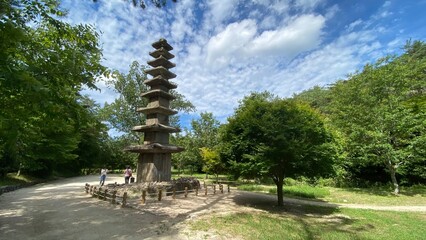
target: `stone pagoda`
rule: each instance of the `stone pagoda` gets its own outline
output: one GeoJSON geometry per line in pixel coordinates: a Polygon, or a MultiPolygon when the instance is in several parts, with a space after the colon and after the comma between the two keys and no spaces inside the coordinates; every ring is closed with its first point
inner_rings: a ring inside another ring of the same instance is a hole
{"type": "Polygon", "coordinates": [[[169,126],[169,116],[176,114],[177,111],[170,109],[170,101],[176,98],[168,91],[177,87],[177,86],[168,80],[176,77],[176,75],[168,70],[176,66],[169,60],[175,57],[169,52],[173,49],[164,38],[152,44],[155,50],[149,53],[155,59],[147,62],[152,68],[145,70],[145,73],[153,77],[143,82],[150,87],[150,90],[140,95],[148,100],[148,105],[135,110],[146,115],[146,121],[145,125],[137,126],[133,127],[133,131],[144,133],[144,140],[143,145],[129,146],[125,150],[130,152],[139,153],[138,161],[136,182],[171,181],[171,153],[183,152],[183,148],[169,144],[169,134],[180,131],[179,129],[169,126]]]}

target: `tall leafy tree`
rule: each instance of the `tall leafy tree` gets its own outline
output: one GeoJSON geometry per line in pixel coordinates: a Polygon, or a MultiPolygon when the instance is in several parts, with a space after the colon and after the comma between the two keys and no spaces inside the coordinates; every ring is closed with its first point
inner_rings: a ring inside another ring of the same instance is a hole
{"type": "Polygon", "coordinates": [[[283,205],[283,183],[285,177],[300,176],[315,176],[332,173],[332,165],[334,154],[331,144],[332,137],[325,127],[322,117],[314,110],[308,106],[289,100],[274,98],[270,93],[254,93],[244,99],[233,116],[228,119],[229,123],[226,127],[223,139],[234,154],[231,164],[234,171],[238,171],[243,176],[266,176],[271,177],[277,187],[278,206],[283,205]]]}
{"type": "Polygon", "coordinates": [[[339,126],[346,135],[348,139],[346,146],[349,158],[358,164],[369,166],[378,165],[384,166],[388,172],[393,185],[395,193],[399,193],[399,185],[396,174],[406,175],[410,171],[416,171],[420,172],[425,170],[424,156],[426,124],[425,120],[426,114],[424,106],[426,69],[425,44],[420,42],[406,45],[406,53],[399,57],[386,57],[371,65],[365,66],[362,72],[354,74],[346,81],[341,81],[332,87],[332,117],[335,124],[339,126]]]}
{"type": "Polygon", "coordinates": [[[101,111],[102,118],[109,123],[111,127],[124,134],[129,138],[139,142],[140,135],[131,131],[132,128],[143,123],[145,118],[142,114],[138,114],[135,110],[139,107],[147,105],[147,100],[140,97],[140,94],[148,91],[148,87],[143,82],[147,79],[146,75],[143,71],[145,67],[140,65],[138,62],[134,61],[131,65],[128,74],[123,74],[118,71],[114,71],[107,82],[108,86],[114,90],[119,96],[110,104],[106,103],[105,104],[101,111]]]}
{"type": "Polygon", "coordinates": [[[84,107],[78,103],[79,92],[83,86],[95,89],[96,78],[104,72],[105,68],[100,64],[101,52],[98,42],[98,35],[91,26],[83,25],[72,26],[59,20],[64,14],[58,7],[58,2],[51,0],[38,1],[32,0],[14,0],[12,1],[0,1],[0,105],[1,109],[0,120],[0,154],[6,164],[5,170],[14,168],[18,165],[31,171],[41,170],[47,173],[52,171],[58,162],[70,162],[78,156],[73,152],[78,148],[81,136],[77,129],[78,125],[77,115],[84,107]]]}
{"type": "Polygon", "coordinates": [[[176,135],[173,139],[177,145],[184,147],[186,151],[176,154],[174,154],[173,157],[180,166],[189,166],[192,172],[196,171],[198,172],[202,171],[203,165],[204,164],[200,149],[203,148],[214,149],[218,146],[219,142],[219,137],[218,133],[220,122],[216,119],[212,113],[202,112],[199,119],[193,119],[191,122],[191,130],[185,129],[185,135],[176,135]]]}
{"type": "Polygon", "coordinates": [[[221,161],[219,152],[216,150],[204,147],[200,149],[202,158],[203,160],[203,171],[207,173],[215,175],[216,179],[217,184],[218,182],[218,178],[220,173],[222,173],[225,169],[225,164],[221,161]]]}

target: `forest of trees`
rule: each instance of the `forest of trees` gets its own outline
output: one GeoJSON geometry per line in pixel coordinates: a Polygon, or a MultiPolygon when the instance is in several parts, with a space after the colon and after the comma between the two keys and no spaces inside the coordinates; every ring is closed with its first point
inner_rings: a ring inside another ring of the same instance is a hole
{"type": "MultiPolygon", "coordinates": [[[[284,177],[329,178],[335,186],[366,186],[377,183],[392,183],[397,194],[400,185],[424,184],[426,180],[426,43],[419,41],[408,41],[404,48],[404,53],[398,56],[386,56],[326,88],[318,86],[288,98],[280,98],[267,92],[251,93],[243,99],[225,124],[221,124],[212,113],[204,112],[180,133],[170,136],[174,144],[184,147],[186,151],[173,155],[173,165],[175,169],[192,173],[200,172],[216,175],[225,173],[234,178],[271,179],[277,186],[278,195],[282,193],[284,177]]],[[[147,90],[143,82],[147,77],[142,70],[146,67],[134,61],[126,74],[109,69],[101,64],[102,50],[99,44],[99,35],[93,27],[85,25],[72,26],[59,20],[64,13],[59,10],[56,1],[44,1],[26,0],[8,1],[0,0],[0,172],[2,176],[10,172],[22,172],[38,176],[82,174],[103,166],[113,169],[119,169],[135,163],[136,155],[122,151],[124,147],[143,140],[143,136],[134,133],[129,129],[144,122],[144,116],[136,113],[133,109],[147,104],[138,94],[147,90]],[[119,96],[113,103],[100,105],[81,93],[82,88],[97,89],[96,84],[103,75],[108,77],[108,84],[119,96]],[[110,137],[107,132],[112,128],[121,133],[119,137],[110,137]]],[[[195,108],[183,95],[173,92],[177,98],[171,107],[181,112],[194,112],[195,108]]],[[[171,120],[173,125],[179,127],[178,117],[171,120]]]]}

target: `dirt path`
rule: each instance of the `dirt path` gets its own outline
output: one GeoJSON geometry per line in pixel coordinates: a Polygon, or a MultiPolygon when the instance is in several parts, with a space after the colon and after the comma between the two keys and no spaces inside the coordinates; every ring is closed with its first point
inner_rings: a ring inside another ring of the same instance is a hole
{"type": "MultiPolygon", "coordinates": [[[[86,182],[90,184],[97,184],[99,179],[95,176],[89,176],[65,179],[21,189],[0,195],[0,239],[129,239],[204,239],[204,237],[189,232],[185,227],[185,222],[203,215],[236,212],[247,212],[262,211],[272,207],[276,202],[276,196],[238,191],[206,197],[201,194],[197,197],[179,198],[175,200],[166,197],[161,203],[153,200],[145,205],[136,205],[136,208],[122,208],[91,197],[83,191],[83,187],[86,182]]],[[[426,206],[404,207],[390,206],[384,207],[356,205],[339,205],[322,202],[300,200],[284,198],[286,205],[306,205],[323,206],[336,208],[343,207],[382,210],[407,211],[415,211],[426,212],[426,206]]],[[[108,176],[106,183],[123,182],[123,178],[116,176],[108,176]]],[[[210,234],[209,239],[215,239],[210,234]]]]}

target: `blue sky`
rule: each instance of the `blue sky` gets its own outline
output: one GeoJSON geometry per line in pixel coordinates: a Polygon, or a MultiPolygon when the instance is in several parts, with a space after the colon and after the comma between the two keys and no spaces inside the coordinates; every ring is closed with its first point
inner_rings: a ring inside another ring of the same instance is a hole
{"type": "MultiPolygon", "coordinates": [[[[281,97],[288,97],[317,85],[326,86],[362,68],[362,66],[388,54],[398,54],[408,39],[426,41],[426,0],[341,0],[337,1],[321,0],[180,0],[176,3],[169,2],[167,8],[159,9],[150,6],[144,10],[133,6],[130,1],[116,0],[81,1],[63,0],[61,6],[69,11],[65,20],[73,24],[92,24],[100,34],[104,57],[103,64],[110,68],[127,72],[132,61],[137,60],[141,65],[152,59],[148,54],[152,50],[151,43],[165,37],[174,48],[172,52],[176,57],[172,60],[177,66],[171,70],[178,75],[172,81],[178,84],[177,91],[182,94],[197,107],[197,113],[183,116],[181,124],[186,127],[192,117],[196,117],[201,112],[212,112],[217,119],[224,123],[228,116],[232,115],[240,100],[251,92],[258,91],[269,91],[281,97]]],[[[84,91],[101,104],[113,101],[116,95],[111,89],[107,89],[104,82],[100,81],[98,85],[101,91],[84,91]]]]}

